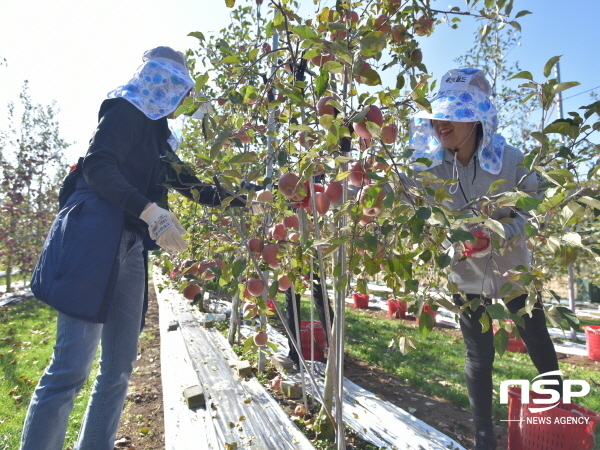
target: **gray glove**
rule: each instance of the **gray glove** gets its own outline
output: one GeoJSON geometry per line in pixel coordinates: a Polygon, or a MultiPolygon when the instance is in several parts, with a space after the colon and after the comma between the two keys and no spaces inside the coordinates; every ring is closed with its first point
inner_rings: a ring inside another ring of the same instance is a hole
{"type": "Polygon", "coordinates": [[[162,248],[167,251],[173,253],[181,252],[187,249],[187,242],[183,239],[182,235],[186,234],[186,230],[181,225],[175,216],[170,212],[160,207],[155,203],[153,203],[142,212],[140,218],[148,224],[150,237],[162,248]]]}

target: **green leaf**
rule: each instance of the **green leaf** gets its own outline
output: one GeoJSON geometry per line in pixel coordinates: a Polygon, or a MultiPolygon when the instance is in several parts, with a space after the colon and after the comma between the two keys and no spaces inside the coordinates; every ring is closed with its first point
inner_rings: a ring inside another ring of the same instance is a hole
{"type": "Polygon", "coordinates": [[[360,43],[361,52],[367,56],[372,56],[382,51],[386,46],[387,34],[383,33],[379,31],[373,31],[364,36],[360,43]]]}
{"type": "Polygon", "coordinates": [[[416,216],[420,221],[425,221],[431,217],[432,212],[430,208],[426,207],[421,207],[417,210],[416,215],[416,216]]]}
{"type": "Polygon", "coordinates": [[[570,309],[565,307],[557,306],[556,308],[560,315],[564,320],[566,320],[570,327],[571,327],[577,330],[579,327],[580,322],[575,313],[573,313],[570,309]]]}
{"type": "Polygon", "coordinates": [[[292,31],[302,39],[317,38],[318,36],[312,28],[306,25],[293,26],[292,31]]]}
{"type": "Polygon", "coordinates": [[[584,196],[580,198],[579,197],[578,201],[587,205],[595,208],[600,209],[600,200],[591,197],[585,196],[584,196]]]}
{"type": "Polygon", "coordinates": [[[502,298],[506,296],[511,290],[513,285],[509,282],[507,282],[503,284],[499,292],[499,296],[502,298]]]}
{"type": "Polygon", "coordinates": [[[456,230],[450,230],[448,236],[448,240],[452,243],[468,241],[475,242],[475,238],[473,234],[471,232],[459,229],[454,229],[456,230]]]}
{"type": "Polygon", "coordinates": [[[482,314],[480,317],[479,321],[482,326],[482,333],[488,332],[486,331],[489,330],[491,324],[490,317],[488,314],[482,314]]]}
{"type": "Polygon", "coordinates": [[[501,356],[505,353],[508,343],[509,339],[508,334],[504,328],[500,328],[495,334],[493,339],[494,347],[499,355],[501,356]]]}
{"type": "Polygon", "coordinates": [[[557,56],[555,56],[549,59],[545,65],[543,70],[543,74],[545,78],[549,77],[551,73],[553,68],[560,59],[561,55],[557,56]]]}
{"type": "Polygon", "coordinates": [[[254,48],[253,50],[252,48],[248,54],[248,59],[252,61],[253,60],[256,58],[260,50],[258,49],[260,48],[254,48]]]}
{"type": "Polygon", "coordinates": [[[436,264],[439,269],[442,269],[450,265],[452,259],[447,253],[443,253],[441,254],[435,258],[436,264]]]}
{"type": "Polygon", "coordinates": [[[276,298],[278,290],[278,282],[277,280],[273,280],[271,283],[271,285],[269,287],[268,296],[271,298],[276,298]]]}
{"type": "Polygon", "coordinates": [[[501,179],[494,181],[490,186],[488,190],[489,190],[490,193],[494,193],[498,188],[499,185],[502,184],[508,180],[504,179],[501,179]]]}
{"type": "Polygon", "coordinates": [[[340,73],[344,70],[344,66],[340,63],[336,61],[327,61],[322,67],[324,70],[330,73],[340,73]]]}
{"type": "Polygon", "coordinates": [[[533,81],[533,75],[528,71],[522,71],[509,78],[509,80],[516,79],[527,79],[533,81]]]}
{"type": "Polygon", "coordinates": [[[222,60],[222,63],[229,64],[236,64],[240,63],[240,61],[237,57],[233,55],[229,55],[222,60]]]}
{"type": "Polygon", "coordinates": [[[405,80],[401,73],[397,76],[396,83],[396,88],[397,90],[401,90],[404,86],[405,84],[405,80]]]}
{"type": "Polygon", "coordinates": [[[520,32],[521,31],[522,31],[520,24],[516,21],[511,21],[507,23],[512,26],[514,28],[520,32]]]}
{"type": "Polygon", "coordinates": [[[240,153],[242,154],[237,154],[232,157],[229,161],[230,164],[241,164],[252,163],[257,161],[257,156],[253,154],[249,153],[240,153]]]}
{"type": "Polygon", "coordinates": [[[434,324],[434,320],[430,313],[422,311],[419,318],[419,330],[421,335],[425,338],[430,334],[433,328],[434,324]]]}
{"type": "Polygon", "coordinates": [[[319,76],[315,80],[315,94],[317,98],[321,98],[326,90],[327,90],[329,82],[329,73],[321,68],[319,76]]]}
{"type": "Polygon", "coordinates": [[[581,85],[579,84],[581,83],[575,81],[573,82],[569,82],[557,83],[557,84],[553,86],[552,93],[555,94],[571,88],[577,86],[581,85]]]}
{"type": "Polygon", "coordinates": [[[542,201],[532,197],[521,197],[516,201],[515,206],[525,211],[529,211],[534,209],[538,207],[542,202],[542,201]]]}
{"type": "Polygon", "coordinates": [[[526,10],[522,10],[515,15],[515,19],[517,19],[523,16],[530,14],[533,14],[530,11],[526,10]]]}
{"type": "Polygon", "coordinates": [[[286,165],[288,156],[287,152],[284,150],[280,150],[277,155],[277,160],[278,164],[280,167],[284,167],[286,165]]]}
{"type": "Polygon", "coordinates": [[[492,319],[502,319],[506,317],[506,312],[502,304],[496,303],[496,304],[487,305],[486,310],[489,315],[492,319]]]}
{"type": "Polygon", "coordinates": [[[428,99],[427,99],[423,97],[419,97],[415,99],[414,100],[417,105],[419,109],[426,111],[431,112],[431,105],[428,99]]]}
{"type": "Polygon", "coordinates": [[[506,237],[504,228],[501,223],[495,220],[491,219],[486,219],[484,222],[485,226],[489,227],[490,229],[505,239],[506,237]]]}
{"type": "Polygon", "coordinates": [[[381,79],[379,73],[373,69],[368,69],[363,71],[360,74],[360,78],[364,81],[366,85],[370,86],[374,86],[382,84],[381,79]]]}
{"type": "Polygon", "coordinates": [[[199,32],[192,32],[187,35],[193,37],[194,37],[202,41],[205,40],[203,33],[199,32]]]}
{"type": "Polygon", "coordinates": [[[203,74],[196,77],[194,90],[196,91],[200,91],[201,89],[206,83],[209,79],[209,77],[208,73],[204,74],[203,74]]]}

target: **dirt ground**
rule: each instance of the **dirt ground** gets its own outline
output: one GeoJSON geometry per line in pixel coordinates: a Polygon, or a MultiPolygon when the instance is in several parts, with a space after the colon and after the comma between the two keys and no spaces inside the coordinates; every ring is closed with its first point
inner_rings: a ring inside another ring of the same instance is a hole
{"type": "MultiPolygon", "coordinates": [[[[165,449],[161,376],[160,371],[160,338],[158,324],[158,305],[152,289],[145,330],[140,342],[140,353],[132,379],[116,442],[115,449],[140,450],[160,450],[165,449]]],[[[357,384],[407,411],[411,408],[416,408],[415,416],[454,439],[466,448],[472,448],[472,425],[469,412],[457,407],[443,399],[434,397],[406,384],[402,380],[364,362],[349,356],[346,359],[345,376],[357,384]]],[[[600,364],[583,357],[558,354],[561,362],[582,366],[590,366],[600,371],[600,364]]],[[[499,444],[499,450],[505,449],[506,432],[504,428],[497,427],[496,432],[499,444]]],[[[370,309],[370,314],[378,316],[386,316],[386,311],[370,309]]],[[[453,329],[440,329],[441,332],[459,335],[460,331],[453,329]]],[[[361,448],[357,445],[350,448],[361,448]]]]}

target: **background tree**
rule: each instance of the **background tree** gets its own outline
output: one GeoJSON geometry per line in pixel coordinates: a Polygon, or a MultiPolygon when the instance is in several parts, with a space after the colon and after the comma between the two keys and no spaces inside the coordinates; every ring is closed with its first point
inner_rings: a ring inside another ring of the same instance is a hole
{"type": "Polygon", "coordinates": [[[20,104],[17,108],[11,101],[8,106],[8,130],[0,135],[0,203],[2,211],[0,218],[0,266],[6,273],[6,284],[7,292],[11,291],[12,274],[17,273],[27,277],[33,268],[58,205],[57,199],[60,182],[65,172],[63,152],[68,145],[60,136],[56,116],[58,112],[54,103],[47,106],[33,103],[29,95],[26,81],[20,96],[20,104]]]}

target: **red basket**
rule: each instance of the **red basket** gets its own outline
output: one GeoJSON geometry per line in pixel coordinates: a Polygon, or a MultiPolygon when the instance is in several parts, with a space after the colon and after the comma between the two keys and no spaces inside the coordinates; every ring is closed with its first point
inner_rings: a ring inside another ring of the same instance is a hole
{"type": "MultiPolygon", "coordinates": [[[[510,352],[522,353],[526,353],[527,349],[525,344],[522,338],[518,338],[512,333],[508,333],[509,340],[508,341],[506,350],[510,352]]],[[[495,335],[499,328],[493,327],[493,332],[495,335]]],[[[513,322],[510,320],[506,320],[506,322],[513,322]]]]}
{"type": "MultiPolygon", "coordinates": [[[[600,422],[600,417],[593,411],[575,404],[561,404],[549,410],[539,413],[531,413],[527,404],[521,404],[521,389],[516,387],[509,387],[508,420],[508,450],[592,450],[595,445],[594,433],[596,422],[600,422]],[[572,423],[568,421],[580,421],[583,423],[572,423]],[[590,420],[586,422],[581,417],[586,417],[590,420]]],[[[530,401],[535,398],[548,398],[548,396],[539,394],[533,391],[529,391],[530,401]]]]}
{"type": "Polygon", "coordinates": [[[314,361],[322,361],[324,358],[324,351],[326,347],[326,339],[324,330],[323,330],[321,322],[317,321],[300,321],[300,332],[302,353],[305,360],[310,361],[312,356],[310,351],[314,351],[314,361]],[[312,334],[314,332],[314,350],[311,350],[311,322],[313,326],[312,334]]]}
{"type": "Polygon", "coordinates": [[[354,308],[368,308],[369,306],[369,296],[367,295],[356,292],[352,293],[354,304],[354,308]]]}
{"type": "Polygon", "coordinates": [[[584,327],[586,338],[586,343],[588,350],[588,358],[596,361],[600,361],[600,326],[586,326],[584,327]]]}
{"type": "Polygon", "coordinates": [[[401,300],[387,299],[388,309],[388,317],[393,318],[399,318],[406,319],[407,304],[401,300]]]}

